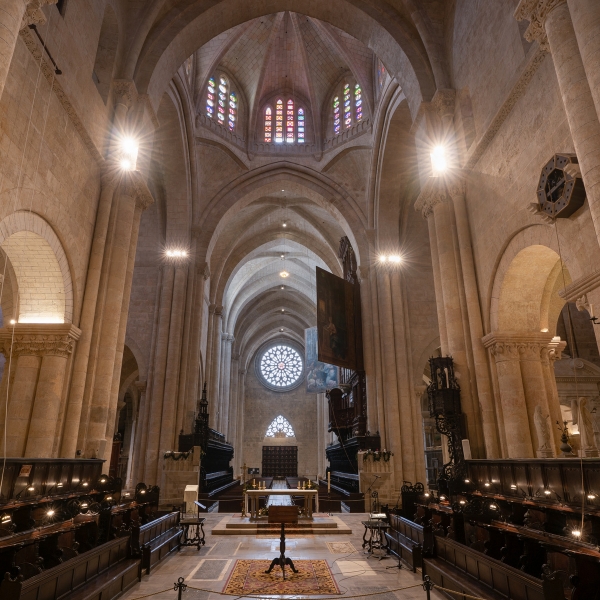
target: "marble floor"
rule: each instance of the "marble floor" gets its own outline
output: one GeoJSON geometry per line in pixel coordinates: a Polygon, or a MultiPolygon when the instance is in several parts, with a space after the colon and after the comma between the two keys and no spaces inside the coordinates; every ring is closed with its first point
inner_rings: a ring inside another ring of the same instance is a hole
{"type": "MultiPolygon", "coordinates": [[[[199,551],[193,548],[186,548],[167,558],[137,585],[127,592],[122,598],[126,600],[148,597],[158,600],[176,600],[177,592],[173,591],[173,584],[182,576],[190,587],[182,596],[184,600],[242,599],[242,597],[220,595],[237,559],[272,559],[279,553],[279,538],[272,535],[240,536],[212,536],[210,531],[225,515],[208,513],[205,525],[206,545],[199,551]]],[[[322,596],[313,598],[342,598],[356,595],[381,600],[426,600],[426,594],[421,585],[421,573],[414,574],[407,569],[386,569],[398,563],[393,557],[381,560],[365,555],[361,547],[364,528],[360,523],[368,516],[360,514],[337,514],[353,531],[352,535],[327,535],[291,536],[287,541],[286,554],[293,559],[326,559],[341,591],[341,596],[322,596]]],[[[434,590],[431,594],[432,599],[441,600],[444,596],[434,590]]],[[[298,598],[295,596],[271,596],[264,598],[298,598]]]]}

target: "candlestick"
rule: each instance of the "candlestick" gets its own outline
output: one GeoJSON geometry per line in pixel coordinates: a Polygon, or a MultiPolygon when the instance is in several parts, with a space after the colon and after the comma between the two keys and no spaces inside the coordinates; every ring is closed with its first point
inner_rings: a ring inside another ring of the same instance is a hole
{"type": "Polygon", "coordinates": [[[331,473],[330,470],[327,474],[327,478],[328,494],[330,493],[331,484],[331,480],[330,475],[331,477],[331,473]]]}

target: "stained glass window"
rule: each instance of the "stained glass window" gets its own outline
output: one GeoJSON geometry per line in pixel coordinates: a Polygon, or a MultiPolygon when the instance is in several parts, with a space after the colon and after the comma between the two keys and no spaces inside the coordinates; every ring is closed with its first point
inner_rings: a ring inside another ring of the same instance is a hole
{"type": "Polygon", "coordinates": [[[350,127],[352,123],[352,113],[351,100],[350,85],[345,83],[343,90],[344,106],[344,124],[346,128],[350,127]]]}
{"type": "Polygon", "coordinates": [[[381,92],[383,88],[386,79],[387,73],[385,67],[382,62],[378,59],[377,75],[379,92],[381,92]]]}
{"type": "Polygon", "coordinates": [[[270,425],[267,430],[265,437],[295,437],[295,434],[290,424],[282,415],[276,417],[270,425]]]}
{"type": "Polygon", "coordinates": [[[275,127],[275,142],[279,143],[283,142],[283,103],[281,99],[279,99],[276,104],[275,127]]]}
{"type": "Polygon", "coordinates": [[[235,92],[231,92],[229,96],[229,119],[228,126],[230,131],[234,131],[237,114],[237,97],[235,92]]]}
{"type": "Polygon", "coordinates": [[[269,348],[265,351],[260,359],[259,367],[261,376],[269,385],[276,389],[283,389],[291,387],[298,383],[303,371],[303,361],[298,351],[290,346],[283,344],[278,344],[269,348]]]}
{"type": "Polygon", "coordinates": [[[264,135],[265,142],[272,142],[272,111],[270,107],[267,107],[265,111],[264,135]]]}
{"type": "Polygon", "coordinates": [[[341,126],[340,115],[340,103],[339,98],[340,97],[336,96],[333,101],[334,119],[334,125],[333,123],[334,130],[334,134],[339,134],[341,126]]]}
{"type": "Polygon", "coordinates": [[[294,143],[294,103],[291,99],[287,101],[286,124],[286,143],[294,143]]]}
{"type": "Polygon", "coordinates": [[[357,83],[355,86],[354,92],[355,114],[355,118],[358,123],[362,118],[362,93],[360,85],[357,83]]]}
{"type": "Polygon", "coordinates": [[[215,79],[211,77],[208,82],[207,88],[207,92],[206,111],[208,117],[213,117],[215,108],[216,100],[216,89],[215,79]]]}
{"type": "Polygon", "coordinates": [[[304,143],[305,139],[305,117],[303,108],[298,108],[297,115],[297,143],[304,143]]]}
{"type": "Polygon", "coordinates": [[[227,103],[227,80],[221,77],[219,81],[218,94],[217,117],[220,124],[224,124],[225,120],[226,109],[227,103]]]}

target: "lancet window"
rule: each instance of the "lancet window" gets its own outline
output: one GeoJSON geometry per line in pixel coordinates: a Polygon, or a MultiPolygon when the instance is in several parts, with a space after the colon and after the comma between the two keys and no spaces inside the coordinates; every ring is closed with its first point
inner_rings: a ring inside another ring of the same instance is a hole
{"type": "Polygon", "coordinates": [[[304,108],[296,106],[293,99],[284,100],[280,98],[275,103],[274,116],[272,106],[267,106],[264,110],[264,133],[263,138],[265,142],[286,143],[291,144],[296,143],[301,144],[305,143],[306,127],[305,123],[306,115],[304,108]],[[274,133],[273,130],[273,115],[274,117],[274,133]]]}
{"type": "Polygon", "coordinates": [[[223,76],[210,77],[207,84],[206,101],[206,116],[213,118],[221,125],[228,128],[230,132],[235,130],[238,116],[238,97],[235,91],[232,90],[228,80],[223,76]]]}

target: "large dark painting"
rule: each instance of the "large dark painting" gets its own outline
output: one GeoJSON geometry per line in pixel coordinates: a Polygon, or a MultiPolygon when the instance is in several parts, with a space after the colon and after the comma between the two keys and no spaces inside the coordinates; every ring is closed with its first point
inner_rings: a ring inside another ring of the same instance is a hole
{"type": "Polygon", "coordinates": [[[306,375],[306,391],[309,393],[322,393],[328,390],[332,389],[338,385],[338,367],[318,361],[318,340],[317,327],[305,329],[305,353],[306,375]]]}
{"type": "Polygon", "coordinates": [[[318,360],[324,363],[355,370],[356,366],[355,316],[354,297],[354,285],[318,267],[316,271],[317,285],[317,318],[318,340],[318,360]]]}

